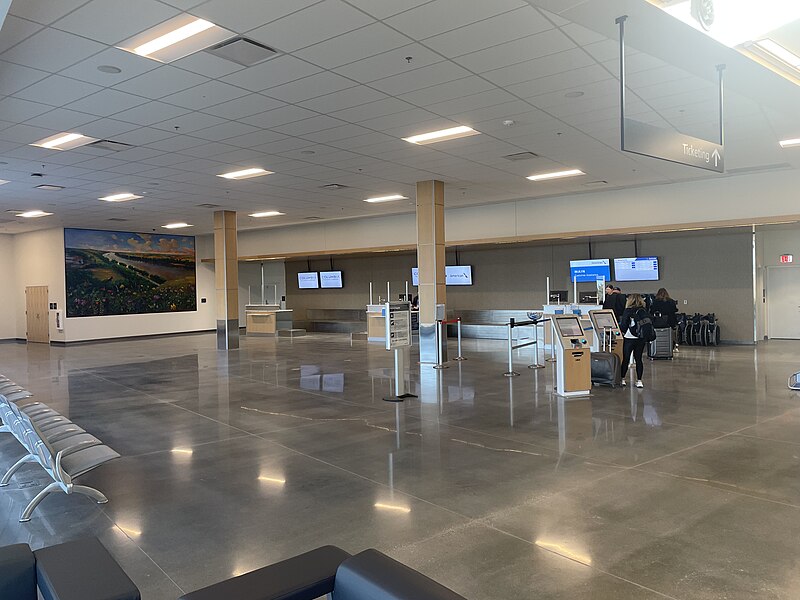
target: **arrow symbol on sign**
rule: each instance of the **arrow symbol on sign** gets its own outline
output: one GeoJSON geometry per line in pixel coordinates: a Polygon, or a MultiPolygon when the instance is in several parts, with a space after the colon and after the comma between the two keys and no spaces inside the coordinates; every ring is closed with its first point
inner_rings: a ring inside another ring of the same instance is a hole
{"type": "Polygon", "coordinates": [[[718,150],[716,148],[712,154],[713,159],[714,157],[714,164],[716,168],[718,166],[718,162],[721,158],[721,156],[718,150]]]}

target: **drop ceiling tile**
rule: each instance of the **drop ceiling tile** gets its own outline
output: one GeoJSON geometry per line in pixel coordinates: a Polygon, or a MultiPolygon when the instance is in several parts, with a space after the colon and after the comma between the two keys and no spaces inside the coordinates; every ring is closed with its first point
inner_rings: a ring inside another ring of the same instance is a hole
{"type": "Polygon", "coordinates": [[[595,61],[581,49],[577,48],[508,66],[482,73],[482,76],[499,86],[504,87],[517,83],[525,82],[579,68],[594,65],[595,61]]]}
{"type": "Polygon", "coordinates": [[[334,112],[332,116],[352,123],[395,113],[411,110],[416,106],[398,98],[387,97],[387,98],[356,107],[334,112]]]}
{"type": "Polygon", "coordinates": [[[61,74],[65,76],[105,87],[110,87],[127,80],[152,70],[159,66],[158,62],[115,48],[107,48],[107,49],[76,64],[62,71],[61,74]],[[98,70],[98,66],[114,66],[121,69],[121,73],[105,73],[98,70]]]}
{"type": "Polygon", "coordinates": [[[268,60],[253,66],[224,77],[220,80],[255,92],[261,92],[268,87],[273,87],[321,72],[320,68],[293,56],[283,55],[268,60]]]}
{"type": "Polygon", "coordinates": [[[286,135],[276,132],[263,129],[256,129],[258,130],[242,135],[236,136],[226,140],[226,144],[240,148],[251,148],[274,142],[281,140],[286,139],[286,135]]]}
{"type": "Polygon", "coordinates": [[[340,126],[345,124],[343,121],[326,115],[318,115],[308,119],[297,121],[283,125],[277,126],[273,126],[272,129],[281,133],[294,136],[301,136],[305,134],[311,133],[340,126]]]}
{"type": "Polygon", "coordinates": [[[242,97],[205,108],[203,111],[222,118],[235,120],[284,106],[286,103],[265,96],[257,93],[251,93],[242,97]]]}
{"type": "Polygon", "coordinates": [[[602,35],[575,23],[568,23],[560,28],[561,30],[573,40],[577,45],[582,46],[608,39],[602,35]]]}
{"type": "Polygon", "coordinates": [[[63,69],[105,49],[104,45],[78,36],[50,28],[46,28],[36,33],[4,53],[1,58],[10,62],[55,73],[63,69]]]}
{"type": "Polygon", "coordinates": [[[542,17],[540,13],[530,6],[525,6],[520,8],[426,39],[425,44],[445,56],[451,58],[474,52],[551,29],[552,25],[542,17]]]}
{"type": "Polygon", "coordinates": [[[206,0],[160,0],[164,3],[184,11],[187,11],[196,7],[204,2],[206,0]]]}
{"type": "Polygon", "coordinates": [[[241,119],[241,121],[254,126],[264,128],[271,128],[304,119],[310,118],[318,114],[298,106],[289,105],[241,119]]]}
{"type": "Polygon", "coordinates": [[[253,149],[259,151],[269,154],[278,155],[284,155],[299,149],[309,147],[309,141],[304,139],[291,137],[284,137],[283,139],[271,141],[262,145],[255,146],[253,149]]]}
{"type": "Polygon", "coordinates": [[[383,19],[416,7],[431,1],[429,0],[403,0],[401,3],[396,0],[347,0],[351,5],[355,6],[371,15],[377,19],[383,19]]]}
{"type": "Polygon", "coordinates": [[[115,119],[141,125],[150,125],[170,119],[178,117],[188,113],[186,109],[178,107],[158,101],[150,101],[130,109],[120,112],[115,115],[115,119]]]}
{"type": "Polygon", "coordinates": [[[79,99],[101,90],[99,86],[56,75],[52,75],[38,82],[15,94],[16,97],[54,106],[60,106],[79,99]]]}
{"type": "Polygon", "coordinates": [[[197,112],[193,112],[177,117],[168,119],[162,122],[154,124],[153,127],[183,134],[187,134],[226,122],[225,120],[215,116],[197,112]]]}
{"type": "Polygon", "coordinates": [[[372,82],[370,86],[392,95],[397,95],[466,77],[472,74],[468,70],[450,61],[442,61],[433,64],[372,82]]]}
{"type": "Polygon", "coordinates": [[[314,75],[278,86],[266,89],[263,93],[288,103],[298,103],[319,96],[356,86],[356,82],[331,72],[326,71],[314,75]]]}
{"type": "Polygon", "coordinates": [[[11,95],[43,79],[48,76],[47,72],[29,68],[11,63],[0,61],[0,96],[11,95]]]}
{"type": "Polygon", "coordinates": [[[148,144],[148,147],[157,150],[167,152],[181,152],[187,149],[197,147],[204,144],[202,141],[196,138],[184,135],[175,135],[168,138],[153,142],[148,144]]]}
{"type": "Polygon", "coordinates": [[[300,106],[320,112],[329,114],[341,110],[365,104],[377,100],[387,98],[386,94],[363,85],[358,86],[337,92],[332,93],[299,103],[300,106]]]}
{"type": "Polygon", "coordinates": [[[194,14],[237,32],[242,33],[271,22],[309,6],[320,0],[274,0],[255,2],[251,0],[211,0],[201,4],[191,11],[194,14]]]}
{"type": "Polygon", "coordinates": [[[232,121],[229,121],[224,123],[194,132],[193,136],[206,140],[213,141],[220,141],[254,132],[257,128],[246,124],[232,121]]]}
{"type": "Polygon", "coordinates": [[[409,72],[443,60],[441,56],[419,44],[412,44],[404,47],[360,60],[334,69],[338,73],[362,83],[369,83],[381,79],[409,72]],[[412,62],[408,62],[406,57],[412,57],[412,62]]]}
{"type": "Polygon", "coordinates": [[[608,72],[599,65],[595,64],[590,66],[574,69],[514,85],[507,86],[509,92],[524,98],[534,98],[541,95],[558,91],[571,90],[581,91],[581,86],[610,79],[608,72]]]}
{"type": "Polygon", "coordinates": [[[178,10],[155,0],[137,0],[133,2],[126,0],[93,0],[53,23],[52,27],[110,45],[117,44],[149,28],[159,24],[179,14],[178,10]]]}
{"type": "Polygon", "coordinates": [[[51,0],[26,0],[23,2],[14,2],[9,10],[9,14],[47,25],[60,18],[84,4],[87,0],[60,0],[56,3],[51,0]]]}
{"type": "Polygon", "coordinates": [[[67,108],[99,116],[109,116],[145,103],[146,99],[138,96],[111,89],[104,89],[89,96],[66,105],[67,108]]]}
{"type": "Polygon", "coordinates": [[[152,70],[114,86],[118,90],[135,94],[150,99],[159,99],[163,97],[207,82],[208,78],[168,65],[162,65],[152,70]]]}
{"type": "MultiPolygon", "coordinates": [[[[172,137],[174,134],[170,132],[149,127],[141,127],[115,136],[115,141],[117,141],[138,146],[147,145],[172,137]]],[[[132,150],[127,150],[118,154],[126,159],[132,159],[128,152],[132,152],[132,150]]]]}
{"type": "Polygon", "coordinates": [[[527,5],[523,0],[493,0],[489,2],[485,0],[436,0],[390,18],[386,19],[387,24],[399,30],[415,39],[423,39],[466,25],[527,5]]]}
{"type": "Polygon", "coordinates": [[[185,108],[197,110],[201,109],[246,95],[248,92],[242,89],[219,81],[210,81],[200,85],[162,98],[164,102],[174,104],[185,108]]]}
{"type": "Polygon", "coordinates": [[[0,54],[42,29],[42,25],[31,21],[19,18],[9,14],[2,24],[2,36],[0,36],[0,54]]]}
{"type": "Polygon", "coordinates": [[[504,67],[571,49],[575,46],[559,29],[551,29],[540,33],[462,56],[455,59],[457,63],[477,73],[481,73],[504,67]]]}
{"type": "Polygon", "coordinates": [[[291,52],[323,41],[374,22],[372,18],[339,0],[325,0],[321,2],[248,32],[248,36],[262,43],[285,52],[291,52]]]}
{"type": "MultiPolygon", "coordinates": [[[[18,124],[0,131],[0,140],[12,142],[16,142],[20,144],[30,144],[36,141],[53,134],[52,130],[42,128],[24,124],[18,124]]],[[[3,111],[4,102],[11,99],[0,100],[0,111],[3,111]]],[[[21,150],[15,150],[15,156],[24,156],[21,150]]]]}
{"type": "Polygon", "coordinates": [[[216,79],[244,69],[244,66],[211,54],[205,51],[195,53],[169,64],[178,68],[184,69],[203,76],[216,79]]]}
{"type": "Polygon", "coordinates": [[[202,158],[209,158],[216,157],[225,153],[238,149],[225,143],[214,142],[203,144],[195,144],[194,146],[184,149],[182,153],[190,156],[202,158]]]}
{"type": "MultiPolygon", "coordinates": [[[[88,136],[100,139],[112,139],[117,135],[137,128],[135,125],[114,119],[108,118],[102,118],[87,124],[81,128],[81,132],[88,136]]],[[[81,150],[77,148],[76,152],[81,150]]]]}
{"type": "MultiPolygon", "coordinates": [[[[431,120],[438,119],[446,123],[446,119],[442,119],[436,115],[420,108],[416,108],[411,110],[366,120],[359,123],[361,125],[370,129],[384,132],[388,129],[403,126],[407,127],[411,129],[416,129],[415,123],[425,123],[431,120]]],[[[428,129],[422,129],[402,136],[407,137],[420,133],[424,133],[428,129]]],[[[440,129],[457,126],[459,124],[446,124],[436,129],[440,129]]]]}
{"type": "Polygon", "coordinates": [[[463,97],[452,98],[438,104],[426,105],[426,108],[432,112],[444,116],[452,116],[462,114],[476,109],[510,103],[514,101],[515,97],[504,90],[495,88],[474,94],[466,95],[463,97]]]}
{"type": "Polygon", "coordinates": [[[401,98],[418,106],[426,106],[496,88],[491,83],[477,76],[466,77],[466,78],[437,85],[401,95],[401,98]]]}
{"type": "Polygon", "coordinates": [[[61,108],[57,108],[27,121],[27,124],[50,129],[57,132],[64,131],[73,131],[88,123],[97,119],[96,116],[61,108]]]}
{"type": "Polygon", "coordinates": [[[366,56],[378,54],[411,44],[413,40],[380,23],[374,23],[361,28],[295,52],[296,55],[317,65],[329,69],[362,59],[366,56]]]}
{"type": "Polygon", "coordinates": [[[12,97],[8,97],[0,100],[0,113],[3,117],[3,119],[17,123],[21,123],[51,110],[52,106],[12,97]]]}

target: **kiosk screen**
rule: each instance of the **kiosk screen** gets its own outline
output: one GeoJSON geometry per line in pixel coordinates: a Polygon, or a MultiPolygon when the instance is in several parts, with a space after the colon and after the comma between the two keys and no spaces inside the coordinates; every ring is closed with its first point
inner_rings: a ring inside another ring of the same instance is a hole
{"type": "Polygon", "coordinates": [[[596,313],[594,315],[595,322],[598,328],[602,330],[609,329],[616,329],[617,327],[613,314],[604,312],[596,313]]]}
{"type": "Polygon", "coordinates": [[[573,317],[571,318],[565,318],[556,320],[561,336],[570,338],[575,337],[579,337],[583,335],[583,333],[578,317],[573,317]]]}

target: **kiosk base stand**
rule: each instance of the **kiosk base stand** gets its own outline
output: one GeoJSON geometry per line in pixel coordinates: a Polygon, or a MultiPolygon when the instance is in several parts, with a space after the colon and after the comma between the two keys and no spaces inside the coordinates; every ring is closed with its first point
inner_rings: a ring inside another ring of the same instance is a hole
{"type": "Polygon", "coordinates": [[[394,348],[395,366],[395,396],[385,397],[382,400],[389,402],[402,402],[407,398],[417,398],[416,395],[406,392],[405,387],[405,353],[403,348],[394,348]]]}

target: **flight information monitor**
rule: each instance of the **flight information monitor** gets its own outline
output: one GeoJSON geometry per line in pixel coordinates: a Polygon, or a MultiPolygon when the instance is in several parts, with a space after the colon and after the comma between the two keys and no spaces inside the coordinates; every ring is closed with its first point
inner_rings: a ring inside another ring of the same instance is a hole
{"type": "Polygon", "coordinates": [[[570,338],[583,336],[583,332],[578,317],[573,317],[569,318],[559,318],[555,320],[561,336],[570,338]]]}
{"type": "Polygon", "coordinates": [[[324,272],[325,271],[319,273],[321,288],[323,289],[342,288],[343,286],[342,271],[330,271],[324,272]]]}
{"type": "Polygon", "coordinates": [[[615,279],[620,282],[627,281],[655,281],[659,280],[659,264],[658,257],[634,257],[630,258],[619,258],[614,260],[615,279]]]}
{"type": "Polygon", "coordinates": [[[594,282],[602,278],[606,281],[611,281],[610,264],[610,259],[590,259],[588,260],[580,260],[570,261],[570,273],[572,282],[594,282]]]}
{"type": "MultiPolygon", "coordinates": [[[[469,286],[473,284],[472,275],[472,269],[470,265],[458,266],[451,265],[445,267],[446,286],[469,286]]],[[[412,286],[419,286],[419,271],[418,267],[412,267],[412,286]]]]}
{"type": "Polygon", "coordinates": [[[317,272],[299,272],[298,275],[298,289],[315,289],[319,288],[319,280],[317,272]]]}

